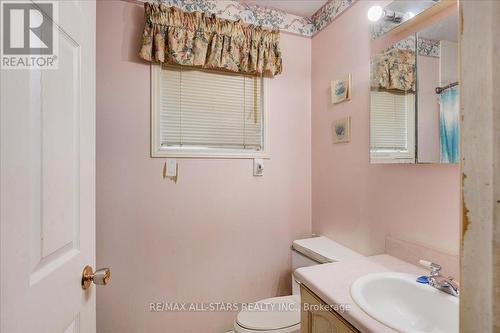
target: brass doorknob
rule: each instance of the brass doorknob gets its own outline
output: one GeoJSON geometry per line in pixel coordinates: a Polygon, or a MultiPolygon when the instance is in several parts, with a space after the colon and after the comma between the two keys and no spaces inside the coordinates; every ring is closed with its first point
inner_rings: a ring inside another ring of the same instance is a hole
{"type": "Polygon", "coordinates": [[[88,289],[91,285],[92,282],[98,285],[105,285],[109,282],[110,278],[110,269],[108,268],[99,269],[94,272],[91,266],[88,265],[83,268],[81,283],[82,289],[88,289]]]}

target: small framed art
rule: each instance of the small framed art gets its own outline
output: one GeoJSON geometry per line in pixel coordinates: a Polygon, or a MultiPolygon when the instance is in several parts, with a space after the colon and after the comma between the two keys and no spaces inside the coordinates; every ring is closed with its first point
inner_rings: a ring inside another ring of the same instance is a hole
{"type": "Polygon", "coordinates": [[[352,82],[351,73],[346,78],[342,79],[336,80],[331,81],[331,101],[334,105],[342,102],[351,100],[352,82]]]}
{"type": "Polygon", "coordinates": [[[346,143],[350,141],[351,129],[351,119],[349,115],[348,117],[342,118],[334,121],[332,125],[333,141],[334,144],[339,143],[346,143]]]}

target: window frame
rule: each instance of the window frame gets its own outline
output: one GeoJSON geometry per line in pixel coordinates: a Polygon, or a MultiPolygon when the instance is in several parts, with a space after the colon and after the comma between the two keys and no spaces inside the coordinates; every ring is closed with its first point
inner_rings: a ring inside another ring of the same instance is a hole
{"type": "Polygon", "coordinates": [[[210,158],[217,159],[221,158],[228,159],[250,159],[261,158],[270,159],[269,120],[268,114],[269,106],[269,79],[264,77],[262,83],[262,91],[264,95],[262,99],[263,143],[263,149],[260,151],[252,151],[241,149],[213,148],[195,147],[161,147],[159,122],[160,114],[159,96],[160,92],[160,80],[161,64],[151,64],[150,70],[151,72],[151,104],[150,127],[151,135],[150,142],[151,152],[151,157],[170,158],[210,158]]]}
{"type": "MultiPolygon", "coordinates": [[[[416,111],[417,107],[416,102],[417,98],[417,94],[415,91],[413,98],[412,108],[407,116],[407,130],[408,128],[407,143],[409,148],[406,150],[398,150],[388,149],[384,150],[380,149],[374,150],[371,147],[371,128],[370,129],[370,141],[369,145],[370,163],[373,164],[412,164],[416,163],[416,154],[417,150],[416,143],[416,125],[417,121],[416,117],[417,113],[416,111]]],[[[372,110],[371,102],[370,100],[369,125],[371,127],[372,110]]],[[[370,91],[371,95],[374,91],[370,91]]]]}

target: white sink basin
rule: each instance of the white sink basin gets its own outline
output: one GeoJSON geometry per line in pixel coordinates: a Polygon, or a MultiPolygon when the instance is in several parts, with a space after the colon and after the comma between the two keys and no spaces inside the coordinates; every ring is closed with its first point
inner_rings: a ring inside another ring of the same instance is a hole
{"type": "Polygon", "coordinates": [[[459,332],[459,302],[458,298],[438,290],[428,285],[416,282],[417,275],[387,272],[368,274],[358,279],[351,285],[351,295],[356,304],[369,315],[378,321],[400,332],[417,333],[423,332],[442,333],[452,333],[459,332]]]}

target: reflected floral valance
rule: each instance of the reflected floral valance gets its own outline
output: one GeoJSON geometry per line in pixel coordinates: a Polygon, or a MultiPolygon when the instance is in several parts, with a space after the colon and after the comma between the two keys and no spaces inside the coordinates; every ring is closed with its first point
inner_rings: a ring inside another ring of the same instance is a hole
{"type": "Polygon", "coordinates": [[[282,72],[282,60],[279,45],[279,30],[265,30],[258,26],[246,25],[240,21],[233,21],[222,19],[199,12],[185,12],[175,7],[171,7],[161,4],[145,3],[145,24],[140,53],[140,57],[147,61],[192,66],[256,75],[273,76],[282,72]]]}
{"type": "Polygon", "coordinates": [[[371,70],[371,85],[373,89],[377,89],[398,90],[408,92],[415,92],[416,77],[415,73],[416,69],[415,62],[415,51],[404,49],[392,48],[385,52],[377,55],[372,59],[371,70]]]}

